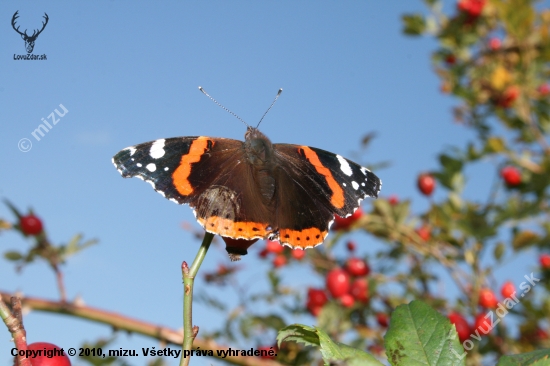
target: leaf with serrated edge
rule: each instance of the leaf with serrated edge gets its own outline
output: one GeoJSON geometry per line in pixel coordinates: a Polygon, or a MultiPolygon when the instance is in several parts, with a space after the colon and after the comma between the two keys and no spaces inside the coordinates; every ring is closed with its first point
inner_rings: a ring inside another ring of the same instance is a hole
{"type": "Polygon", "coordinates": [[[550,364],[550,349],[544,349],[522,354],[510,355],[503,356],[499,360],[496,366],[541,366],[550,364]]]}
{"type": "Polygon", "coordinates": [[[333,342],[326,333],[317,328],[298,324],[296,324],[286,327],[279,331],[277,338],[278,346],[284,341],[293,341],[305,344],[311,346],[320,346],[320,350],[326,365],[331,361],[345,361],[348,366],[381,366],[384,365],[371,355],[361,350],[342,344],[333,342]]]}
{"type": "Polygon", "coordinates": [[[406,365],[410,366],[421,365],[437,366],[465,365],[465,356],[463,347],[459,342],[455,328],[448,319],[421,301],[413,301],[407,305],[399,305],[392,314],[389,328],[385,336],[386,353],[389,361],[392,365],[406,365]]]}
{"type": "Polygon", "coordinates": [[[315,332],[315,328],[303,325],[298,324],[294,324],[286,327],[282,329],[278,332],[277,340],[279,348],[283,341],[294,341],[298,343],[302,343],[309,346],[320,346],[319,338],[315,332]]]}

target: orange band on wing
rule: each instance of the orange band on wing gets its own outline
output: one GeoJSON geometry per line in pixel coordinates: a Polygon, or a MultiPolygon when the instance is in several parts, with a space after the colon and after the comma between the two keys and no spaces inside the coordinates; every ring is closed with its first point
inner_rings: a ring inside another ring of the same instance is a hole
{"type": "Polygon", "coordinates": [[[214,142],[206,137],[200,136],[191,143],[188,153],[182,156],[178,167],[172,175],[174,185],[176,189],[181,195],[186,196],[190,195],[194,190],[188,179],[191,173],[191,164],[199,161],[208,148],[208,143],[210,140],[213,146],[214,142]]]}
{"type": "Polygon", "coordinates": [[[272,232],[272,229],[268,229],[269,224],[265,223],[249,222],[237,222],[216,216],[205,218],[197,217],[197,221],[209,232],[224,236],[230,237],[235,239],[242,238],[246,239],[265,238],[272,232]]]}
{"type": "Polygon", "coordinates": [[[279,240],[281,244],[288,244],[294,248],[300,248],[304,249],[313,247],[322,243],[328,232],[327,230],[322,231],[317,228],[312,227],[312,228],[300,230],[282,229],[279,230],[279,240]]]}
{"type": "Polygon", "coordinates": [[[338,209],[342,209],[345,205],[345,199],[343,190],[339,184],[335,180],[330,170],[323,166],[319,159],[318,155],[310,148],[306,146],[301,146],[302,152],[303,150],[305,156],[309,161],[315,168],[318,173],[324,176],[332,192],[331,200],[331,204],[338,209]]]}

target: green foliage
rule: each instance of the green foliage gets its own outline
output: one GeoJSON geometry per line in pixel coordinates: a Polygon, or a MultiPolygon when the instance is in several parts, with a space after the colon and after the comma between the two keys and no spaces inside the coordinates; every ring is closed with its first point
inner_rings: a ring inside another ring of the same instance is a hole
{"type": "Polygon", "coordinates": [[[282,342],[288,342],[292,341],[304,344],[304,345],[318,347],[322,355],[324,361],[327,366],[332,362],[343,361],[350,366],[381,366],[382,364],[371,355],[365,352],[343,344],[334,342],[330,339],[326,333],[317,328],[298,324],[294,324],[280,330],[277,339],[280,348],[282,342]]]}
{"type": "Polygon", "coordinates": [[[398,306],[392,315],[389,329],[385,336],[386,353],[391,364],[396,365],[465,365],[465,359],[459,357],[464,351],[458,340],[454,326],[450,324],[449,320],[423,302],[414,301],[409,304],[398,306]]]}
{"type": "Polygon", "coordinates": [[[550,364],[550,349],[544,349],[523,354],[519,355],[510,355],[501,357],[496,366],[545,366],[550,364]]]}
{"type": "Polygon", "coordinates": [[[413,36],[422,34],[426,28],[426,23],[424,19],[421,15],[413,14],[415,15],[404,15],[402,19],[404,24],[404,28],[403,31],[405,34],[413,36]]]}
{"type": "MultiPolygon", "coordinates": [[[[466,354],[460,342],[454,325],[446,318],[422,301],[413,301],[409,304],[398,306],[391,316],[390,326],[384,338],[386,351],[390,364],[398,366],[402,365],[459,366],[466,365],[466,354]]],[[[339,343],[333,342],[325,332],[318,327],[314,327],[298,324],[293,324],[280,330],[277,337],[278,346],[281,347],[283,342],[295,342],[308,346],[318,348],[326,365],[339,361],[344,361],[348,365],[382,365],[375,357],[359,349],[339,343]]],[[[501,366],[516,365],[549,365],[550,350],[540,350],[524,354],[503,356],[497,364],[501,366]]]]}

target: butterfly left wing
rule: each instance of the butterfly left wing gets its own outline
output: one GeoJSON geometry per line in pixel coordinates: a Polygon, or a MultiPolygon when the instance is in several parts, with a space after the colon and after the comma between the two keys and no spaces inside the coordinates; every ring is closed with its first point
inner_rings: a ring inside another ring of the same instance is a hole
{"type": "Polygon", "coordinates": [[[136,177],[150,183],[156,191],[165,197],[179,204],[189,204],[193,210],[199,224],[209,232],[237,239],[255,239],[268,237],[275,230],[271,224],[271,210],[260,203],[262,194],[251,177],[251,166],[247,162],[242,141],[222,138],[201,137],[184,137],[161,139],[129,147],[118,152],[113,158],[113,163],[124,178],[136,177]]]}
{"type": "Polygon", "coordinates": [[[204,189],[210,185],[210,180],[215,177],[216,167],[209,166],[200,170],[193,170],[194,174],[191,180],[192,166],[204,159],[206,155],[210,156],[214,153],[218,158],[223,157],[219,161],[223,165],[225,161],[235,154],[243,143],[237,140],[218,138],[209,138],[200,136],[160,139],[140,144],[126,148],[118,152],[112,159],[113,164],[124,178],[137,177],[151,184],[155,190],[166,198],[180,204],[190,203],[204,189]]]}

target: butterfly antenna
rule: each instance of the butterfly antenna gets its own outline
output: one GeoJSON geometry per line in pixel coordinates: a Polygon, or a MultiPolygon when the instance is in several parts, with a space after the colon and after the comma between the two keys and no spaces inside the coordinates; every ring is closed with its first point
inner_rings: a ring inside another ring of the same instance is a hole
{"type": "Polygon", "coordinates": [[[248,127],[250,127],[245,121],[233,112],[228,109],[222,105],[218,102],[212,97],[200,86],[199,85],[199,90],[212,100],[215,103],[220,107],[226,111],[231,114],[242,122],[248,127]]]}
{"type": "Polygon", "coordinates": [[[266,111],[260,120],[256,128],[258,128],[260,124],[266,115],[273,106],[284,89],[280,88],[277,94],[269,108],[266,111]]]}

